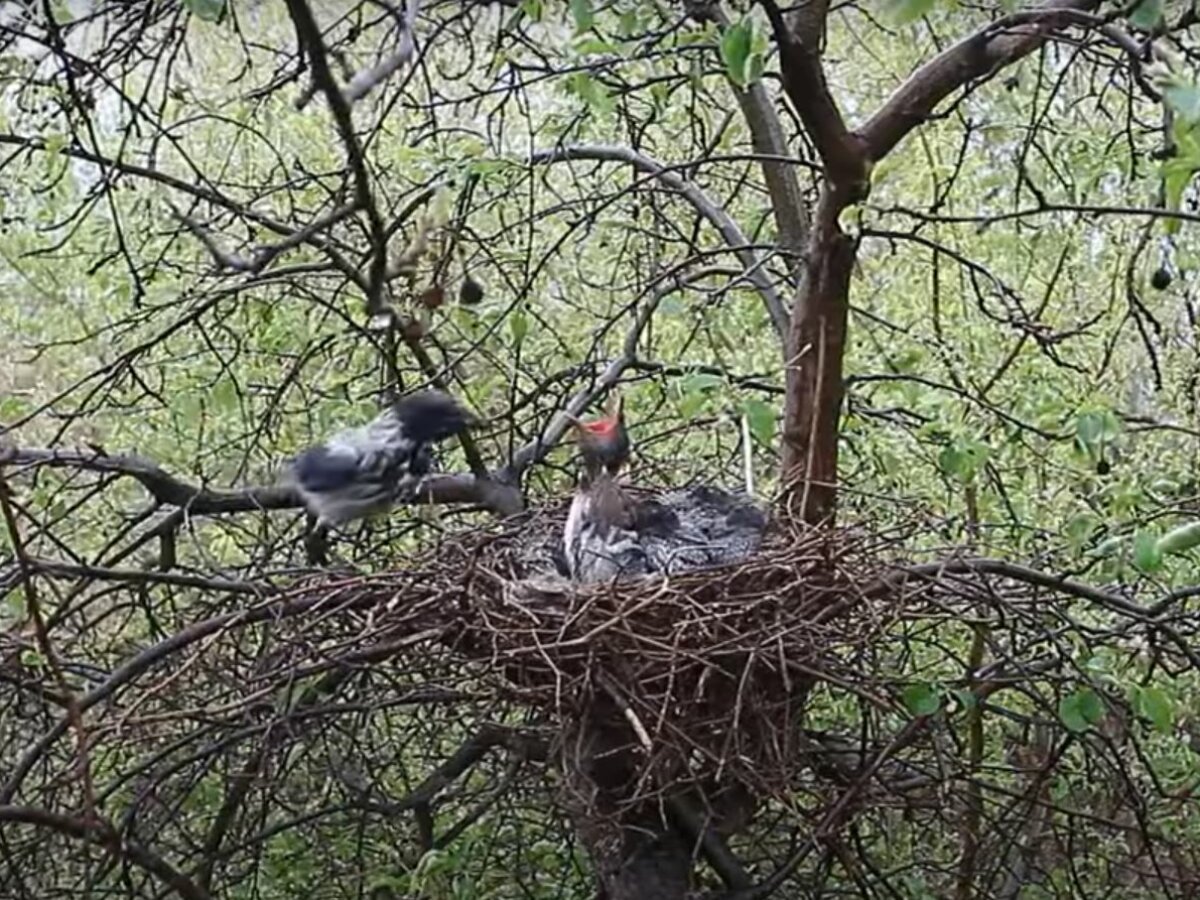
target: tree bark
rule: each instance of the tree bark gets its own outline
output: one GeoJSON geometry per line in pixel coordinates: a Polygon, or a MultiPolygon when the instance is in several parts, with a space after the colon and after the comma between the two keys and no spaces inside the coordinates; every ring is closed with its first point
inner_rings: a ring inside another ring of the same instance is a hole
{"type": "Polygon", "coordinates": [[[832,518],[836,502],[839,424],[843,392],[843,362],[846,348],[849,285],[857,250],[857,240],[842,231],[837,218],[848,203],[846,190],[828,183],[823,186],[812,227],[800,286],[793,307],[788,341],[789,355],[785,381],[786,386],[783,471],[786,511],[793,517],[813,524],[832,518]]]}
{"type": "Polygon", "coordinates": [[[842,372],[846,341],[849,284],[858,242],[842,230],[839,221],[842,210],[866,196],[869,168],[865,142],[847,129],[826,81],[821,60],[828,3],[815,1],[786,17],[771,3],[767,7],[779,46],[783,86],[821,158],[824,169],[818,202],[810,228],[801,278],[791,312],[786,350],[786,394],[783,436],[783,506],[790,516],[813,524],[831,518],[836,500],[838,448],[838,424],[843,390],[842,372]]]}
{"type": "Polygon", "coordinates": [[[560,762],[564,785],[562,804],[592,861],[600,898],[604,900],[684,900],[692,896],[693,874],[698,861],[704,860],[730,890],[747,889],[753,882],[723,839],[747,826],[757,803],[741,785],[669,785],[658,791],[639,779],[643,748],[635,739],[617,704],[601,699],[565,732],[560,762]]]}
{"type": "Polygon", "coordinates": [[[635,760],[640,751],[616,707],[601,701],[565,737],[562,762],[566,794],[563,804],[574,824],[575,831],[592,860],[600,897],[604,900],[685,900],[689,889],[693,864],[690,849],[652,801],[630,802],[637,789],[635,760]]]}
{"type": "Polygon", "coordinates": [[[772,0],[760,0],[771,22],[779,52],[783,87],[822,160],[821,192],[808,239],[804,270],[791,311],[786,352],[786,395],[782,452],[783,487],[781,504],[789,515],[811,524],[831,521],[836,511],[839,422],[843,393],[850,278],[856,259],[858,241],[840,228],[839,217],[844,210],[867,197],[871,165],[892,150],[910,131],[928,119],[940,101],[966,85],[993,77],[997,71],[1041,47],[1053,32],[1070,27],[1105,27],[1104,19],[1086,14],[1099,6],[1099,0],[1045,0],[1031,9],[994,21],[944,51],[915,71],[857,132],[848,129],[826,81],[821,59],[829,0],[812,0],[785,14],[772,0]]]}

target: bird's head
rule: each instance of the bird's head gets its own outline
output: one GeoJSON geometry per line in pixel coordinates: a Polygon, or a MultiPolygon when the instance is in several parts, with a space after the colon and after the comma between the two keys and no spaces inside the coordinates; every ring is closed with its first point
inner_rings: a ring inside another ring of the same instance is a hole
{"type": "Polygon", "coordinates": [[[479,424],[479,420],[452,397],[442,391],[430,389],[410,394],[393,403],[390,410],[390,415],[401,424],[405,437],[417,443],[435,443],[458,434],[468,428],[479,424]]]}
{"type": "Polygon", "coordinates": [[[611,401],[603,416],[587,421],[575,421],[577,440],[586,470],[591,476],[605,471],[614,476],[627,461],[630,453],[630,440],[624,424],[622,400],[618,395],[611,401]]]}

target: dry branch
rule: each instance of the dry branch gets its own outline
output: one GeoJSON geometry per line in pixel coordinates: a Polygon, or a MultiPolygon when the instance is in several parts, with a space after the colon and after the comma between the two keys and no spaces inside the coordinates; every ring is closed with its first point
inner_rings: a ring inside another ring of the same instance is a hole
{"type": "MultiPolygon", "coordinates": [[[[289,485],[256,486],[237,490],[212,489],[190,483],[171,474],[155,462],[139,456],[67,449],[0,447],[0,466],[68,468],[129,476],[138,481],[158,503],[182,509],[195,516],[299,508],[304,506],[299,496],[289,485]]],[[[516,511],[522,504],[519,492],[515,487],[463,474],[440,474],[431,476],[424,481],[413,502],[419,504],[471,503],[504,514],[516,511]]]]}

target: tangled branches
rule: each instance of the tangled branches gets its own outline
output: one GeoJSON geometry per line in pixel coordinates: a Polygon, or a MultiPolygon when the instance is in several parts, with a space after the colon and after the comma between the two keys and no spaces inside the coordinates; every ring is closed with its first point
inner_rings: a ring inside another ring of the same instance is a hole
{"type": "Polygon", "coordinates": [[[848,869],[865,896],[887,895],[880,865],[907,858],[904,843],[923,833],[938,837],[907,864],[941,892],[957,882],[994,897],[1068,869],[1086,886],[1104,877],[1171,896],[1198,883],[1191,844],[1163,825],[1168,813],[1184,823],[1187,773],[1170,767],[1172,738],[1148,717],[1146,695],[1116,689],[1137,668],[1150,686],[1162,670],[1193,686],[1199,669],[1192,649],[1200,623],[1184,593],[1145,607],[1123,596],[1011,564],[956,555],[925,565],[902,560],[903,535],[780,530],[748,564],[669,579],[581,589],[535,574],[562,510],[539,510],[485,532],[450,538],[405,569],[375,575],[320,573],[206,619],[194,617],[210,592],[163,581],[108,586],[48,567],[35,575],[47,585],[184,602],[178,630],[130,655],[115,632],[52,621],[48,631],[84,728],[95,806],[89,813],[59,685],[21,637],[7,637],[0,676],[17,689],[0,714],[8,769],[0,815],[7,822],[5,890],[105,884],[115,858],[139,892],[164,879],[199,897],[241,885],[256,865],[276,866],[350,828],[370,826],[371,865],[394,868],[410,886],[422,855],[487,833],[490,848],[470,865],[534,872],[539,838],[563,827],[557,807],[581,837],[611,821],[683,836],[682,860],[699,856],[732,896],[758,896],[831,877],[830,860],[848,869]],[[95,847],[92,867],[26,865],[44,828],[95,847]]]}

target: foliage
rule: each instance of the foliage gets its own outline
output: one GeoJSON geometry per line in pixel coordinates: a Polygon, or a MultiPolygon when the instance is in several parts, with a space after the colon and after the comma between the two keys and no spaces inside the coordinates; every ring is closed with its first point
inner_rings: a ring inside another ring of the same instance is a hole
{"type": "MultiPolygon", "coordinates": [[[[362,158],[355,159],[284,4],[183,0],[176,4],[54,5],[57,23],[6,11],[0,74],[0,288],[0,420],[5,444],[139,453],[190,484],[227,492],[277,483],[291,454],[334,429],[369,416],[382,389],[441,378],[486,420],[475,449],[495,472],[546,433],[569,400],[598,400],[613,361],[637,444],[636,481],[744,483],[746,464],[762,499],[775,493],[786,377],[762,284],[788,301],[798,288],[746,108],[752,89],[769,93],[800,195],[811,208],[821,185],[816,156],[779,98],[779,53],[762,7],[726,3],[720,20],[694,21],[680,9],[625,0],[417,5],[415,56],[366,88],[349,108],[362,158]],[[381,215],[388,259],[429,243],[387,289],[394,319],[366,309],[377,232],[356,197],[365,182],[381,215]],[[732,237],[701,212],[688,188],[729,216],[732,237]]],[[[1081,829],[1089,807],[1112,803],[1114,820],[1132,815],[1114,784],[1129,775],[1145,793],[1136,809],[1172,840],[1195,841],[1200,823],[1183,799],[1196,783],[1196,671],[1183,650],[1136,623],[1139,608],[1193,639],[1197,525],[1197,239],[1193,177],[1200,168],[1200,88],[1186,3],[1098,6],[1105,29],[1066,25],[1043,50],[954,95],[872,170],[869,195],[841,217],[857,242],[842,430],[843,518],[881,532],[918,518],[904,549],[918,563],[957,545],[1108,585],[1133,611],[1034,592],[981,612],[904,622],[887,645],[852,661],[871,675],[859,694],[818,685],[810,698],[810,729],[858,736],[874,751],[917,720],[936,734],[908,766],[955,756],[954,812],[883,804],[800,874],[838,890],[881,891],[878,873],[904,870],[907,896],[949,896],[974,786],[987,783],[990,801],[1069,810],[1056,823],[1081,829]],[[986,679],[998,658],[1020,660],[1027,683],[986,679]],[[1154,44],[1131,54],[1111,34],[1154,44]]],[[[175,854],[199,842],[259,744],[266,773],[227,836],[212,890],[230,896],[299,896],[315,882],[437,897],[586,896],[587,874],[548,770],[523,760],[520,781],[493,757],[431,811],[439,829],[467,819],[496,784],[519,785],[442,848],[415,834],[408,811],[361,819],[351,768],[361,769],[383,806],[408,794],[484,720],[527,726],[520,704],[476,702],[477,674],[446,662],[403,672],[353,658],[354,619],[322,631],[311,659],[261,622],[206,644],[202,675],[172,661],[105,701],[124,715],[90,760],[106,813],[130,834],[175,854]],[[303,666],[338,658],[356,673],[326,695],[285,667],[291,652],[303,666]],[[451,681],[465,696],[409,705],[395,698],[451,681]],[[297,727],[301,705],[328,727],[297,727]],[[164,802],[147,785],[155,776],[172,785],[164,802]],[[248,684],[268,706],[242,705],[248,684]]],[[[264,603],[306,567],[297,510],[204,515],[147,499],[142,484],[101,471],[5,465],[27,553],[49,565],[36,581],[72,689],[85,693],[138,654],[192,625],[264,603]]],[[[970,32],[1013,12],[1014,4],[888,0],[885,17],[851,2],[831,14],[821,62],[844,115],[857,128],[921,65],[970,32]]],[[[0,675],[17,690],[0,707],[0,773],[62,716],[52,662],[34,638],[11,533],[5,533],[0,675]]],[[[401,6],[310,4],[343,88],[396,54],[404,27],[401,6]]],[[[342,536],[334,549],[348,566],[392,570],[440,536],[487,520],[479,510],[420,506],[342,536]]],[[[763,818],[775,842],[744,838],[739,848],[764,871],[793,833],[807,835],[839,783],[813,776],[763,818]]],[[[1106,831],[1078,864],[1051,848],[1035,861],[1044,895],[1099,889],[1124,840],[1106,831]]],[[[44,856],[45,870],[16,875],[47,895],[62,884],[117,890],[127,874],[99,849],[44,856]]],[[[554,442],[524,471],[525,496],[538,503],[570,488],[571,447],[554,442]]],[[[16,801],[51,804],[72,750],[61,738],[16,801]]],[[[1196,862],[1175,857],[1161,865],[1183,884],[1196,862]]],[[[466,448],[442,453],[444,471],[468,469],[466,448]]],[[[1121,868],[1130,890],[1153,879],[1121,868]]]]}

